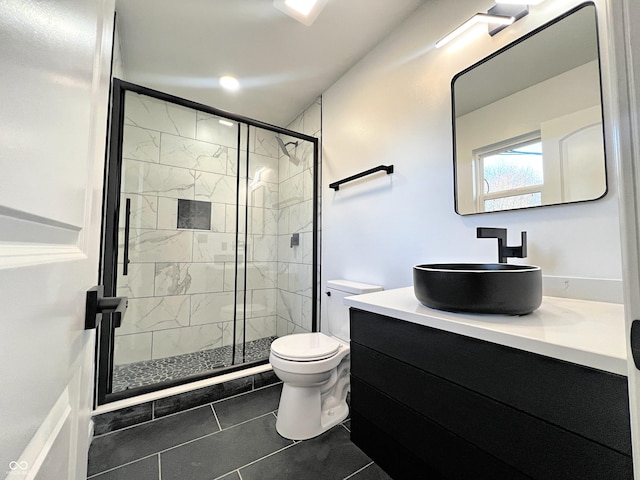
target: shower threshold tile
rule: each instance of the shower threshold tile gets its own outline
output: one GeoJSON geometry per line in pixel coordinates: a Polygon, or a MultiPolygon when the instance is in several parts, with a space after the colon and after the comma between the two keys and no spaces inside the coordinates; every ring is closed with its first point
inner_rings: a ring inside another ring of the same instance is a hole
{"type": "Polygon", "coordinates": [[[234,471],[241,467],[288,446],[294,443],[278,435],[275,429],[275,416],[268,414],[219,432],[185,444],[169,450],[160,454],[161,462],[162,480],[210,480],[234,471]]]}

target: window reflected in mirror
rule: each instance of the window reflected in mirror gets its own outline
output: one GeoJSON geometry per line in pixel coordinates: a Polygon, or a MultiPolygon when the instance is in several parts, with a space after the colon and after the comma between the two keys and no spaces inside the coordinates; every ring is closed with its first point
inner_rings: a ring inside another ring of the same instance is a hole
{"type": "Polygon", "coordinates": [[[512,144],[475,155],[475,161],[478,166],[478,180],[482,188],[478,196],[478,210],[487,212],[508,209],[532,207],[541,205],[541,193],[544,186],[544,180],[542,150],[542,144],[538,134],[537,138],[528,141],[512,144]]]}

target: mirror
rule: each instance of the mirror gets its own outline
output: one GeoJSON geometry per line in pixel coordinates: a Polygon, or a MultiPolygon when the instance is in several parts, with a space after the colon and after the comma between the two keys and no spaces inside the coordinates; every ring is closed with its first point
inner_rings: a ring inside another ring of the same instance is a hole
{"type": "Polygon", "coordinates": [[[607,190],[596,16],[595,5],[588,3],[577,7],[456,75],[452,81],[455,192],[456,212],[462,215],[595,200],[604,196],[607,190]]]}

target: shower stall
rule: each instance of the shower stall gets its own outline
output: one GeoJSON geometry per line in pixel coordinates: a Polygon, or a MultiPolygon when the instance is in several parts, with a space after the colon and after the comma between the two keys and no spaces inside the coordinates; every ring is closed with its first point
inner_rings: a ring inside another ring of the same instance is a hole
{"type": "Polygon", "coordinates": [[[106,296],[128,296],[128,309],[120,325],[105,317],[98,332],[97,404],[104,403],[268,362],[270,343],[279,336],[317,330],[318,265],[318,138],[256,121],[122,81],[114,80],[104,208],[102,278],[106,296]]]}

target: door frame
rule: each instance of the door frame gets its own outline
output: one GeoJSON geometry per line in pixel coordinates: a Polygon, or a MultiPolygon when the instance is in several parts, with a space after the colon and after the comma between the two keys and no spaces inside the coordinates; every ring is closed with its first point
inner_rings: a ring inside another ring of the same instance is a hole
{"type": "Polygon", "coordinates": [[[618,164],[619,201],[622,250],[622,265],[628,362],[629,404],[633,450],[634,478],[640,480],[640,371],[635,368],[632,356],[630,340],[632,322],[636,319],[640,319],[640,114],[639,110],[640,102],[640,4],[635,0],[610,0],[611,28],[610,42],[614,51],[612,62],[613,74],[616,84],[611,86],[615,91],[615,101],[613,117],[617,127],[613,136],[618,164]]]}

